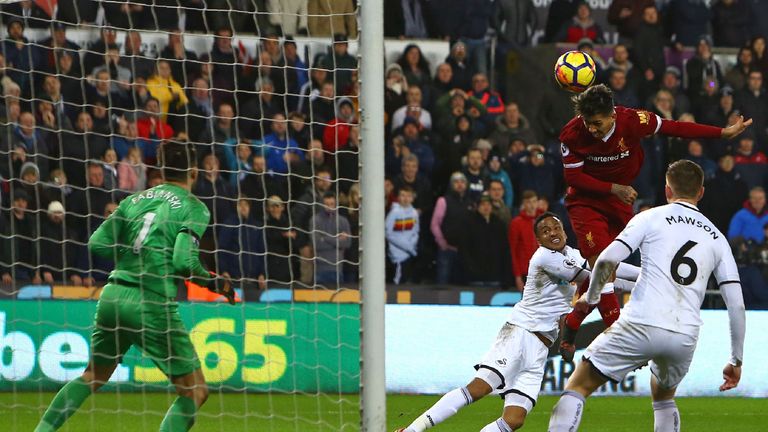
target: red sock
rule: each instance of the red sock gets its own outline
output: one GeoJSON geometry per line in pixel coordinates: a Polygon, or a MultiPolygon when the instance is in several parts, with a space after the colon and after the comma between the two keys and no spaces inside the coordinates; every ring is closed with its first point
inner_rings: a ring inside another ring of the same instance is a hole
{"type": "MultiPolygon", "coordinates": [[[[575,331],[579,329],[583,321],[591,312],[594,308],[593,306],[587,313],[580,312],[573,310],[566,316],[565,321],[565,325],[570,329],[575,331]]],[[[589,277],[580,284],[577,290],[577,294],[579,297],[587,291],[589,287],[589,277]]]]}
{"type": "Polygon", "coordinates": [[[610,327],[620,316],[620,308],[618,299],[615,293],[609,293],[605,294],[601,294],[600,300],[597,306],[606,327],[610,327]]]}

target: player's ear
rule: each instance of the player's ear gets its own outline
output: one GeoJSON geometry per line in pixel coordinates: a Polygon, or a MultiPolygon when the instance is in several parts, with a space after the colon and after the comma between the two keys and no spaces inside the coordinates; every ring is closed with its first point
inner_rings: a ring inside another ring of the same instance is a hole
{"type": "Polygon", "coordinates": [[[666,184],[665,187],[665,196],[668,202],[671,201],[674,195],[674,194],[669,184],[666,184]]]}
{"type": "Polygon", "coordinates": [[[702,186],[698,194],[697,198],[697,202],[701,200],[703,197],[705,190],[706,189],[702,186]]]}

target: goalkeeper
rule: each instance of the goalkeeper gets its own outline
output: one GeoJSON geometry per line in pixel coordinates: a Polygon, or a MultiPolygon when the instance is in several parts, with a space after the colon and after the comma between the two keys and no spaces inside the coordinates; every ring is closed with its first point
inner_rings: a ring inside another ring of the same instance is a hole
{"type": "Polygon", "coordinates": [[[135,345],[156,364],[175,386],[179,396],[172,404],[160,426],[160,431],[188,431],[194,423],[196,412],[207,399],[208,391],[196,352],[180,318],[176,300],[179,278],[189,279],[225,296],[234,305],[234,293],[228,281],[206,270],[199,260],[198,240],[207,228],[210,216],[208,209],[189,190],[197,178],[196,157],[192,148],[183,144],[169,143],[163,145],[160,154],[164,183],[146,191],[132,195],[122,201],[117,210],[91,236],[88,245],[92,253],[115,260],[115,265],[98,301],[92,338],[90,361],[82,376],[68,383],[58,392],[36,428],[38,432],[56,431],[80,407],[84,400],[106,383],[130,347],[135,345]]]}

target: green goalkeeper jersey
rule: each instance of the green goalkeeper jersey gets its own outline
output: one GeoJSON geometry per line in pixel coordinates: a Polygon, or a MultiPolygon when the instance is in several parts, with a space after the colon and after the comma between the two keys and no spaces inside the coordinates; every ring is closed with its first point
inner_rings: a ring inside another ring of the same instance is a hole
{"type": "Polygon", "coordinates": [[[178,278],[191,278],[197,283],[206,284],[211,277],[199,260],[199,239],[208,227],[210,212],[200,200],[182,187],[169,183],[165,183],[139,193],[134,194],[123,200],[117,209],[94,233],[89,240],[89,249],[94,253],[114,260],[115,266],[109,277],[109,282],[123,286],[140,288],[170,298],[176,298],[178,278]]]}

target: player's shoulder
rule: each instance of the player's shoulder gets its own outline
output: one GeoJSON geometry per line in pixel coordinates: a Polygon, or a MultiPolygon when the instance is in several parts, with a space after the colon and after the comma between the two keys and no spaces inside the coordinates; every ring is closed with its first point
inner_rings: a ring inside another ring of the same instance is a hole
{"type": "Polygon", "coordinates": [[[616,117],[618,123],[627,125],[633,127],[646,125],[652,122],[656,114],[643,109],[637,109],[621,106],[615,106],[616,117]]]}
{"type": "Polygon", "coordinates": [[[582,119],[580,116],[576,116],[569,121],[561,130],[559,137],[560,141],[570,147],[578,146],[582,140],[579,138],[587,131],[582,119]]]}

